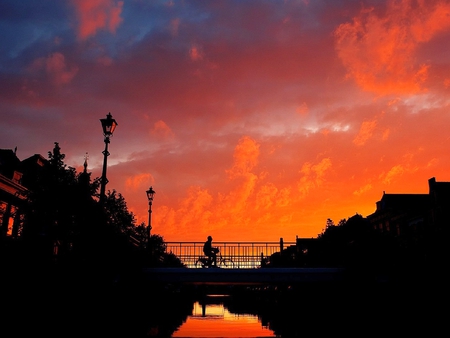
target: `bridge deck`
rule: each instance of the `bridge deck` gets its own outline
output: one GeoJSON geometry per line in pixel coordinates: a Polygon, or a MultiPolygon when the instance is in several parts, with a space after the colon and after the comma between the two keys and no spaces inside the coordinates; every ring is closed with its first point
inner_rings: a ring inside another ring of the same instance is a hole
{"type": "Polygon", "coordinates": [[[146,280],[150,282],[167,283],[198,284],[265,284],[288,283],[313,282],[320,282],[341,281],[344,277],[344,270],[337,268],[270,268],[248,269],[232,269],[210,268],[198,269],[176,268],[148,268],[143,270],[146,280]]]}

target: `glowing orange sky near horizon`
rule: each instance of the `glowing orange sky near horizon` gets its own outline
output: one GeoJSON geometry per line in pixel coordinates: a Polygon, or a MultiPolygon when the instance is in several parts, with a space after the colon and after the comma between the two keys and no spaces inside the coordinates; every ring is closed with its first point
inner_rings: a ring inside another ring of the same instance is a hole
{"type": "Polygon", "coordinates": [[[148,203],[145,192],[151,185],[156,192],[152,210],[152,233],[162,235],[166,241],[204,241],[209,234],[217,241],[293,241],[297,237],[317,237],[330,217],[335,223],[356,213],[366,216],[374,212],[382,193],[428,193],[428,178],[435,177],[437,181],[450,181],[449,141],[450,115],[450,0],[356,1],[272,1],[256,2],[222,1],[207,2],[173,1],[148,2],[105,0],[73,0],[59,3],[49,13],[30,7],[31,14],[24,20],[12,14],[11,21],[28,20],[26,25],[40,27],[31,34],[25,24],[13,26],[0,41],[7,52],[2,56],[0,106],[2,117],[1,148],[17,148],[20,160],[39,153],[45,156],[58,141],[67,164],[82,171],[85,153],[89,155],[88,168],[93,178],[101,175],[104,143],[99,120],[110,112],[119,123],[109,146],[107,191],[114,189],[124,196],[138,223],[148,222],[148,203]]]}

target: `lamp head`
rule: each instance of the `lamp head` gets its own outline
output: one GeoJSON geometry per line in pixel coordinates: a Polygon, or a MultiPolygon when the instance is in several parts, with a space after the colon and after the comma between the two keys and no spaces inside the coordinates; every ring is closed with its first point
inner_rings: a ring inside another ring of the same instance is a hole
{"type": "Polygon", "coordinates": [[[149,190],[146,191],[147,197],[149,201],[149,202],[153,201],[154,196],[155,192],[151,186],[149,189],[149,190]]]}
{"type": "Polygon", "coordinates": [[[102,126],[104,136],[108,138],[108,137],[112,136],[113,133],[117,125],[118,125],[115,119],[113,119],[111,113],[107,113],[109,114],[104,119],[100,119],[102,126]]]}

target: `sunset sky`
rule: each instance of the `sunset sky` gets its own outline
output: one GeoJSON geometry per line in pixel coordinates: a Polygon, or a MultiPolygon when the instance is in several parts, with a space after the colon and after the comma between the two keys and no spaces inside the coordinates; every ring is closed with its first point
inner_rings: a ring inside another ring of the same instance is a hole
{"type": "Polygon", "coordinates": [[[118,0],[1,0],[0,5],[0,149],[16,149],[21,161],[37,153],[46,157],[57,141],[66,157],[64,162],[81,172],[86,154],[92,178],[101,176],[104,142],[100,120],[110,112],[118,124],[109,146],[107,190],[115,190],[123,195],[138,224],[148,221],[148,203],[145,191],[152,186],[156,192],[152,209],[152,233],[161,235],[167,241],[204,241],[209,234],[217,241],[294,241],[296,237],[316,237],[324,228],[328,217],[336,223],[357,213],[365,217],[375,211],[375,204],[385,193],[428,193],[428,179],[434,177],[438,181],[450,181],[450,0],[253,0],[172,1],[118,0]]]}

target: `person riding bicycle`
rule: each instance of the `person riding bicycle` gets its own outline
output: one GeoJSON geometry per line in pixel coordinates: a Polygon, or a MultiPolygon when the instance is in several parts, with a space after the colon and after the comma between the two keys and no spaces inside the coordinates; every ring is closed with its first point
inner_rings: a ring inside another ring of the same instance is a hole
{"type": "Polygon", "coordinates": [[[216,247],[213,247],[212,244],[212,237],[208,235],[207,240],[204,244],[203,249],[204,254],[208,257],[209,262],[209,266],[217,266],[217,254],[219,251],[220,250],[216,247]]]}

